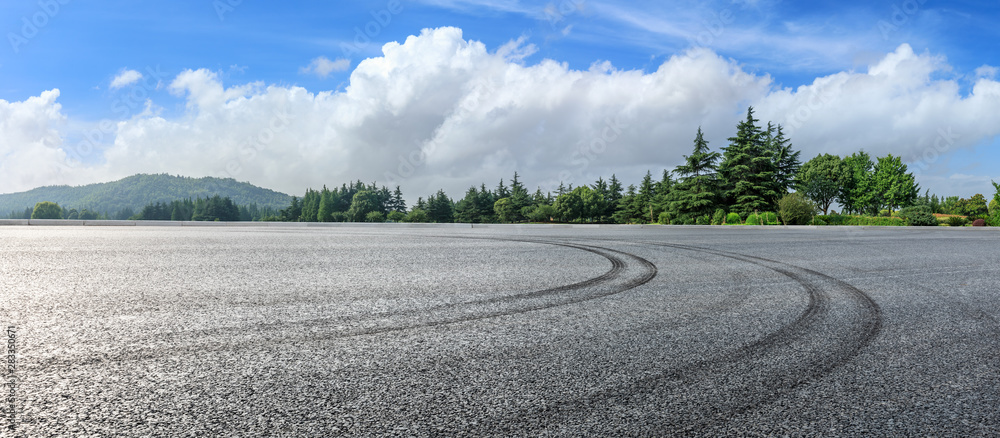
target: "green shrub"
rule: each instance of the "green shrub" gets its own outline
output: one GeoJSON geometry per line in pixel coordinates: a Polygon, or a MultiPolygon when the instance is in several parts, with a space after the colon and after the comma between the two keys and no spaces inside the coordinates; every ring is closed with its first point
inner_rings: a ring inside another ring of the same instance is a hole
{"type": "Polygon", "coordinates": [[[366,222],[379,223],[385,222],[385,215],[378,211],[373,211],[366,214],[366,222]]]}
{"type": "Polygon", "coordinates": [[[759,215],[755,214],[750,214],[747,218],[745,222],[745,225],[761,225],[761,219],[759,215]]]}
{"type": "Polygon", "coordinates": [[[696,218],[696,224],[699,225],[710,225],[711,223],[711,218],[710,216],[706,214],[707,215],[703,215],[696,218]]]}
{"type": "Polygon", "coordinates": [[[881,217],[889,217],[891,216],[891,212],[888,210],[880,210],[878,216],[881,217]]]}
{"type": "Polygon", "coordinates": [[[738,213],[732,212],[727,215],[725,221],[725,225],[738,225],[743,223],[742,219],[738,213]]]}
{"type": "Polygon", "coordinates": [[[761,220],[764,225],[778,225],[779,223],[778,218],[776,213],[772,212],[766,212],[761,215],[761,220]]]}
{"type": "Polygon", "coordinates": [[[906,226],[906,221],[900,218],[892,217],[879,217],[857,216],[851,216],[845,225],[860,226],[906,226]]]}
{"type": "Polygon", "coordinates": [[[827,224],[824,220],[819,218],[820,217],[813,218],[812,225],[822,226],[827,224]]]}
{"type": "Polygon", "coordinates": [[[935,218],[931,212],[930,207],[926,206],[916,206],[905,208],[899,211],[899,217],[905,220],[909,226],[939,226],[939,221],[935,218]]]}
{"type": "Polygon", "coordinates": [[[421,209],[412,209],[407,215],[405,221],[412,223],[418,223],[429,222],[428,216],[425,210],[421,209]]]}
{"type": "Polygon", "coordinates": [[[994,215],[1000,214],[1000,201],[999,203],[997,199],[992,199],[989,204],[988,207],[988,211],[991,216],[996,216],[994,215]]]}
{"type": "Polygon", "coordinates": [[[817,210],[814,204],[801,193],[789,193],[779,200],[779,214],[784,224],[789,225],[802,225],[810,223],[817,210]]]}
{"type": "Polygon", "coordinates": [[[967,218],[960,216],[952,216],[947,218],[946,223],[950,226],[954,227],[958,227],[965,226],[968,222],[967,218]]]}
{"type": "Polygon", "coordinates": [[[405,213],[404,213],[397,211],[391,211],[387,216],[388,220],[394,222],[402,222],[405,218],[406,217],[405,213]]]}
{"type": "Polygon", "coordinates": [[[713,216],[712,221],[712,225],[723,225],[726,220],[726,212],[721,208],[716,210],[713,216]]]}
{"type": "Polygon", "coordinates": [[[666,212],[662,212],[659,216],[658,221],[659,224],[665,225],[669,225],[671,222],[671,216],[670,214],[666,212]]]}

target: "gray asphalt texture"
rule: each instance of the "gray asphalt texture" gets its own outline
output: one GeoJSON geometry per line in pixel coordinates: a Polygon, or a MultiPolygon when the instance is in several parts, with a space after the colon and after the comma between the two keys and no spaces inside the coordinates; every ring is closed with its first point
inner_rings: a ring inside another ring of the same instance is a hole
{"type": "Polygon", "coordinates": [[[1000,231],[987,229],[710,227],[662,227],[426,229],[383,227],[295,228],[23,227],[0,227],[0,325],[17,327],[16,430],[10,431],[6,409],[0,423],[1,436],[858,436],[999,436],[1000,426],[1000,231]]]}

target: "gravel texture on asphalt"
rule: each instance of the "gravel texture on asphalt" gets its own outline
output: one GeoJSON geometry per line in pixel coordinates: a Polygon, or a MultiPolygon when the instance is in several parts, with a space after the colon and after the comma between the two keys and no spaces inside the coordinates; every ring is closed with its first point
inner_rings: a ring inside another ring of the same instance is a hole
{"type": "Polygon", "coordinates": [[[715,227],[480,228],[316,227],[30,227],[0,226],[0,329],[16,327],[16,374],[3,369],[2,382],[16,381],[12,424],[6,386],[0,403],[0,436],[719,436],[999,436],[1000,426],[1000,233],[990,229],[715,227]]]}

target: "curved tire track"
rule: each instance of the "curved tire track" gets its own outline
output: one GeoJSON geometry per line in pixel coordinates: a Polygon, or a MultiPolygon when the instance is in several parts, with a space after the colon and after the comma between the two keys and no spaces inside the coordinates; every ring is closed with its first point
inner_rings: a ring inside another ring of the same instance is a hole
{"type": "MultiPolygon", "coordinates": [[[[657,275],[657,267],[651,262],[638,256],[621,251],[589,245],[544,240],[438,236],[456,239],[469,239],[518,242],[558,246],[590,252],[601,256],[611,262],[612,267],[602,275],[579,282],[530,292],[435,306],[427,308],[370,315],[363,318],[321,318],[289,323],[281,322],[253,325],[257,335],[250,340],[225,339],[221,341],[131,349],[81,357],[53,357],[41,360],[34,364],[26,363],[22,368],[34,370],[114,362],[150,360],[170,356],[201,353],[208,351],[227,351],[258,347],[263,343],[281,343],[323,340],[385,333],[455,324],[464,322],[509,316],[592,300],[620,293],[649,282],[657,275]]],[[[223,327],[214,329],[178,332],[156,336],[160,343],[167,344],[170,339],[210,339],[233,334],[247,334],[246,327],[223,327]]]]}
{"type": "Polygon", "coordinates": [[[773,260],[724,251],[685,245],[656,242],[639,242],[646,245],[704,253],[746,262],[778,272],[802,286],[808,295],[808,304],[794,321],[750,343],[708,359],[652,374],[625,387],[608,388],[576,399],[559,401],[528,411],[521,411],[515,416],[525,419],[519,426],[533,432],[553,427],[569,426],[583,433],[598,434],[633,433],[637,430],[653,434],[696,434],[727,433],[723,426],[732,416],[772,402],[800,386],[824,376],[842,366],[862,351],[881,332],[882,316],[878,304],[862,291],[847,283],[816,271],[773,260]],[[630,424],[630,429],[620,430],[613,425],[630,424]],[[606,416],[628,421],[600,421],[606,416]]]}

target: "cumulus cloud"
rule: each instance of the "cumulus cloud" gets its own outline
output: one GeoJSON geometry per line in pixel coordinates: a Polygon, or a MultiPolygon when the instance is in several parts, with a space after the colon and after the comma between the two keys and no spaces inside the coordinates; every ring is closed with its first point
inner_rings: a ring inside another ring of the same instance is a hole
{"type": "Polygon", "coordinates": [[[351,64],[350,60],[345,58],[341,58],[334,61],[330,60],[323,55],[312,60],[308,66],[300,68],[300,73],[305,74],[314,74],[321,78],[325,78],[334,72],[340,72],[348,70],[351,64]]]}
{"type": "Polygon", "coordinates": [[[110,84],[110,89],[119,89],[137,82],[144,77],[139,71],[126,69],[122,71],[116,76],[113,79],[110,84]]]}
{"type": "Polygon", "coordinates": [[[65,155],[60,148],[62,144],[59,129],[67,120],[61,112],[61,106],[55,102],[61,92],[57,89],[42,92],[38,97],[32,97],[20,102],[10,102],[0,99],[0,176],[0,193],[4,193],[25,190],[38,186],[49,185],[54,181],[61,179],[59,163],[65,163],[65,155]]]}
{"type": "MultiPolygon", "coordinates": [[[[226,85],[218,74],[207,70],[185,70],[169,84],[169,90],[187,101],[185,114],[167,117],[151,112],[118,122],[114,143],[104,153],[104,162],[85,169],[100,175],[122,176],[138,172],[161,172],[229,177],[296,194],[308,188],[354,180],[400,185],[411,200],[442,188],[458,197],[470,186],[485,182],[491,186],[518,171],[530,186],[554,187],[560,182],[582,184],[616,173],[625,182],[637,182],[645,172],[673,168],[691,149],[695,130],[701,125],[714,149],[722,148],[751,104],[758,109],[758,118],[784,124],[806,159],[823,152],[848,154],[862,147],[876,155],[892,153],[910,161],[923,159],[928,148],[944,148],[940,154],[978,145],[1000,134],[1000,82],[980,77],[969,92],[963,93],[958,82],[936,78],[950,68],[941,57],[915,53],[905,44],[862,72],[841,72],[795,89],[777,88],[770,77],[747,72],[736,62],[703,48],[672,56],[652,72],[618,70],[609,62],[595,62],[588,70],[576,70],[554,60],[525,63],[535,49],[522,38],[492,51],[480,42],[465,40],[460,29],[440,27],[384,46],[382,56],[360,61],[343,91],[312,92],[300,87],[258,83],[226,85]]],[[[53,92],[8,106],[21,105],[39,128],[14,128],[25,148],[58,158],[60,140],[54,129],[61,119],[53,92]]],[[[69,178],[56,174],[30,179],[27,171],[15,177],[23,187],[69,178]]],[[[2,121],[9,124],[13,117],[3,112],[2,121]]]]}

